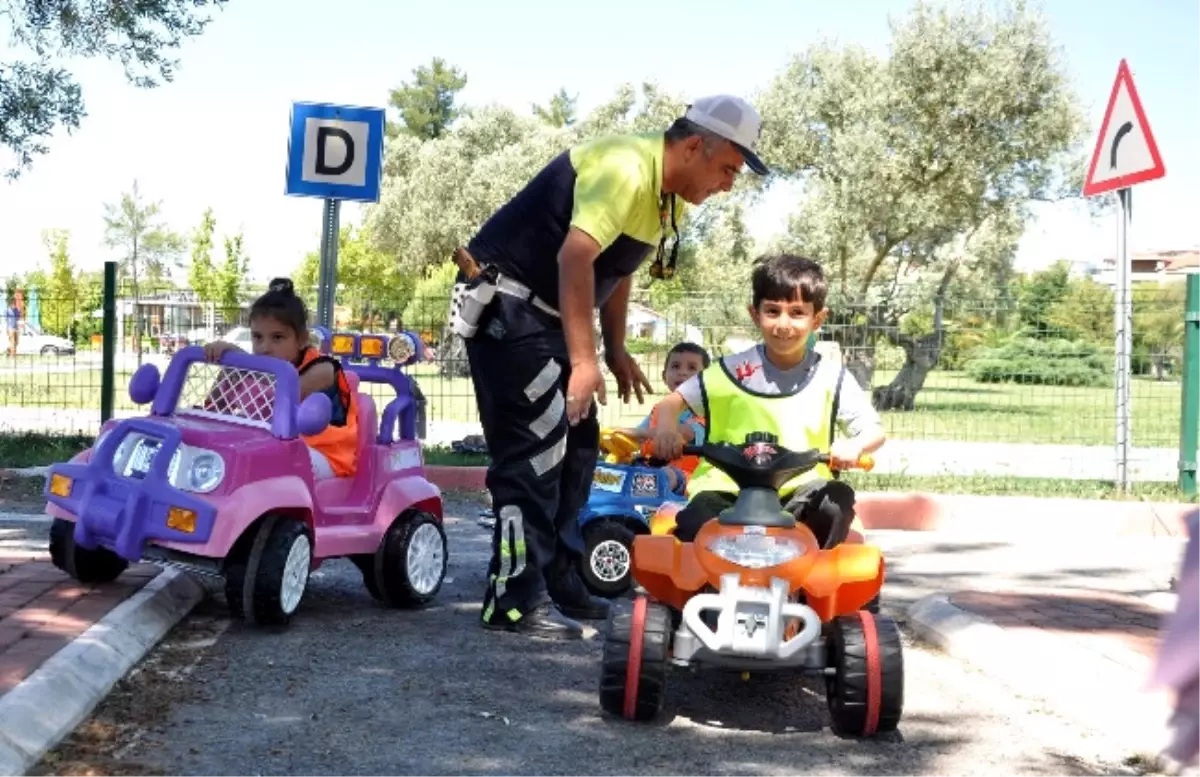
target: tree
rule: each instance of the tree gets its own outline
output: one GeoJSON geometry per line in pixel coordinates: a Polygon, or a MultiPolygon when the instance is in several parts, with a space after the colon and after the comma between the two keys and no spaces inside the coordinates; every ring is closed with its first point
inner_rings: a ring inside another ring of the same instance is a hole
{"type": "Polygon", "coordinates": [[[119,204],[105,204],[105,245],[123,252],[119,266],[119,276],[131,280],[134,311],[132,333],[139,364],[141,358],[140,281],[144,279],[154,283],[164,280],[168,272],[168,264],[176,261],[183,248],[183,240],[160,223],[160,202],[142,203],[136,179],[131,192],[123,194],[119,204]]]}
{"type": "Polygon", "coordinates": [[[873,392],[879,409],[910,408],[922,382],[940,355],[943,320],[925,340],[898,338],[900,321],[921,289],[944,302],[959,274],[975,271],[975,260],[998,252],[972,250],[973,243],[988,232],[997,237],[996,248],[1002,247],[1034,201],[1076,196],[1082,164],[1083,120],[1043,21],[1018,2],[996,14],[918,2],[903,23],[892,23],[893,44],[886,60],[860,47],[837,49],[823,42],[795,58],[760,100],[764,121],[761,153],[780,175],[803,182],[805,195],[789,230],[791,243],[828,266],[836,300],[845,314],[833,321],[854,348],[844,349],[850,367],[864,385],[871,385],[875,341],[882,336],[905,348],[906,367],[892,384],[873,392]]]}
{"type": "Polygon", "coordinates": [[[570,96],[563,87],[558,92],[552,96],[548,106],[533,105],[533,113],[541,120],[551,126],[557,128],[568,127],[574,124],[576,120],[576,110],[577,96],[570,96]]]}
{"type": "Polygon", "coordinates": [[[1143,373],[1149,369],[1157,381],[1165,380],[1168,364],[1181,360],[1184,341],[1184,329],[1186,298],[1186,284],[1181,282],[1151,284],[1147,283],[1134,284],[1132,288],[1133,352],[1135,371],[1143,373]]]}
{"type": "Polygon", "coordinates": [[[532,116],[522,116],[506,108],[492,106],[466,111],[453,129],[438,138],[422,141],[404,135],[389,144],[384,170],[384,182],[380,202],[368,210],[367,224],[376,248],[389,256],[403,272],[420,276],[426,267],[441,265],[501,205],[514,195],[536,172],[558,154],[582,140],[614,132],[664,130],[683,109],[683,101],[645,83],[640,97],[629,84],[620,88],[614,98],[569,127],[552,127],[532,116]]]}
{"type": "Polygon", "coordinates": [[[223,318],[226,322],[237,321],[240,314],[242,292],[249,270],[249,259],[243,253],[243,236],[240,232],[235,235],[224,239],[225,260],[216,276],[216,301],[221,309],[223,318]]]}
{"type": "Polygon", "coordinates": [[[98,57],[121,62],[127,80],[137,88],[153,88],[161,81],[172,82],[178,62],[165,54],[179,48],[184,39],[199,35],[211,19],[201,14],[205,8],[222,6],[227,0],[110,0],[102,3],[73,0],[0,0],[0,16],[9,28],[9,50],[26,49],[26,57],[0,61],[0,143],[12,152],[15,164],[4,173],[13,180],[32,165],[33,157],[47,153],[46,141],[58,125],[77,130],[86,114],[81,88],[68,70],[55,61],[98,57]]]}
{"type": "Polygon", "coordinates": [[[403,126],[388,125],[388,135],[393,138],[402,131],[424,140],[436,139],[444,135],[461,112],[455,105],[456,95],[466,86],[467,78],[458,68],[446,64],[444,60],[435,57],[429,66],[422,65],[414,69],[412,82],[405,82],[398,88],[391,91],[389,105],[398,111],[403,126]]]}
{"type": "Polygon", "coordinates": [[[45,282],[40,288],[40,326],[46,331],[59,336],[70,336],[73,322],[79,310],[79,289],[76,282],[76,271],[72,264],[68,251],[69,232],[61,229],[43,231],[42,240],[49,253],[49,270],[45,282]]]}
{"type": "Polygon", "coordinates": [[[218,295],[218,285],[217,270],[212,258],[212,251],[214,243],[215,220],[211,206],[205,210],[200,224],[192,234],[192,242],[191,261],[188,273],[188,282],[200,301],[204,303],[216,302],[218,295]]]}
{"type": "MultiPolygon", "coordinates": [[[[402,271],[401,266],[389,255],[379,250],[373,245],[369,229],[345,225],[340,229],[337,265],[338,303],[349,307],[359,326],[365,328],[378,318],[399,317],[409,304],[416,281],[412,273],[402,271]]],[[[297,289],[310,293],[315,299],[319,278],[320,254],[316,251],[308,253],[294,272],[293,280],[297,289]]]]}

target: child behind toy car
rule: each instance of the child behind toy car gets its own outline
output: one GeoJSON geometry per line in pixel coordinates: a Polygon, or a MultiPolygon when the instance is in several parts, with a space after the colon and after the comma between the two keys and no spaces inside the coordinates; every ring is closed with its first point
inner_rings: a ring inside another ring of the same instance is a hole
{"type": "MultiPolygon", "coordinates": [[[[685,407],[706,418],[708,441],[742,445],[750,432],[772,432],[783,447],[797,451],[816,449],[830,453],[834,467],[852,467],[863,454],[877,450],[886,439],[880,418],[855,378],[840,364],[808,348],[809,338],[825,322],[827,285],[821,265],[811,259],[785,254],[761,259],[753,271],[750,315],[762,334],[762,343],[746,351],[721,358],[676,389],[656,406],[662,417],[676,417],[685,407]],[[833,429],[841,423],[852,436],[833,441],[833,429]]],[[[814,532],[822,547],[831,547],[845,540],[853,518],[854,492],[847,484],[834,479],[830,467],[821,465],[786,482],[780,492],[781,505],[814,532]]],[[[703,460],[688,482],[689,504],[676,515],[676,538],[690,542],[702,526],[736,501],[737,487],[728,475],[703,460]]],[[[677,427],[660,423],[655,439],[656,452],[665,457],[679,456],[684,438],[677,427]]]]}
{"type": "MultiPolygon", "coordinates": [[[[710,365],[710,356],[704,348],[692,342],[681,342],[672,347],[667,354],[662,377],[669,391],[673,392],[683,383],[699,373],[710,365]]],[[[671,489],[678,494],[683,494],[689,477],[700,462],[697,456],[680,456],[672,459],[664,469],[671,489]]],[[[686,444],[703,445],[705,438],[704,418],[685,407],[676,419],[686,444]]],[[[657,404],[635,429],[625,431],[635,439],[652,439],[659,425],[659,407],[657,404]]]]}
{"type": "MultiPolygon", "coordinates": [[[[268,291],[253,302],[250,313],[250,325],[254,354],[272,356],[294,364],[299,372],[301,401],[312,393],[325,393],[331,399],[332,411],[329,426],[319,434],[302,437],[308,447],[315,477],[321,479],[354,475],[357,465],[357,402],[339,363],[309,345],[308,320],[307,310],[302,299],[295,295],[292,280],[278,277],[270,283],[268,291]]],[[[207,360],[216,362],[225,351],[241,349],[231,343],[217,341],[205,345],[204,350],[207,360]]]]}

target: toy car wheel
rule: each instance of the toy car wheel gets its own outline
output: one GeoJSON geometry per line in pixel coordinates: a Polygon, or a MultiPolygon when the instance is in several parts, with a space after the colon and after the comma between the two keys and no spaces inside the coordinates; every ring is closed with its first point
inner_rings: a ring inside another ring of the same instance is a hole
{"type": "Polygon", "coordinates": [[[618,601],[613,603],[606,626],[599,690],[601,708],[608,712],[630,720],[647,721],[657,716],[662,709],[665,696],[668,654],[671,636],[671,611],[662,605],[650,603],[647,596],[638,596],[632,601],[618,601]]]}
{"type": "Polygon", "coordinates": [[[629,528],[614,520],[599,520],[589,525],[585,531],[585,552],[581,560],[581,574],[588,588],[595,594],[606,597],[618,596],[628,590],[632,582],[632,546],[635,535],[629,528]]]}
{"type": "Polygon", "coordinates": [[[903,653],[899,629],[890,617],[861,610],[852,614],[839,616],[827,626],[827,664],[834,672],[826,676],[827,701],[835,732],[853,736],[869,736],[895,730],[901,717],[904,693],[903,653]]]}
{"type": "Polygon", "coordinates": [[[368,591],[376,598],[394,607],[419,607],[431,601],[439,591],[446,573],[448,558],[446,536],[441,522],[431,513],[414,511],[403,514],[393,523],[373,558],[373,563],[364,561],[359,564],[368,591]]]}
{"type": "Polygon", "coordinates": [[[872,599],[863,606],[863,609],[874,614],[878,614],[880,611],[881,601],[880,594],[876,594],[872,599]]]}
{"type": "Polygon", "coordinates": [[[312,561],[312,542],[305,523],[281,516],[269,515],[236,544],[226,571],[226,597],[232,613],[253,625],[285,625],[297,609],[306,590],[312,561]]]}
{"type": "Polygon", "coordinates": [[[76,545],[74,538],[75,523],[59,518],[55,518],[50,528],[49,550],[52,562],[58,568],[80,582],[90,584],[110,582],[118,577],[128,566],[128,561],[109,549],[99,546],[93,549],[88,549],[76,545]]]}

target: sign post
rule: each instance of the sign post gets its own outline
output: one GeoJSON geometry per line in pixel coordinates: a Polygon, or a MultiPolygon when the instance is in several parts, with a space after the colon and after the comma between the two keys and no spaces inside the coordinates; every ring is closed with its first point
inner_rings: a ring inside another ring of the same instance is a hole
{"type": "Polygon", "coordinates": [[[1132,219],[1132,186],[1165,177],[1165,168],[1126,61],[1122,59],[1114,82],[1082,192],[1084,196],[1091,197],[1117,191],[1120,203],[1120,212],[1117,229],[1116,276],[1114,315],[1115,327],[1116,437],[1117,485],[1122,492],[1128,491],[1130,481],[1128,468],[1132,445],[1131,429],[1132,319],[1131,268],[1128,252],[1129,230],[1132,219]]]}
{"type": "Polygon", "coordinates": [[[285,195],[324,198],[317,313],[318,325],[333,328],[339,235],[340,204],[342,200],[378,202],[380,192],[385,122],[385,109],[296,102],[292,108],[285,195]]]}

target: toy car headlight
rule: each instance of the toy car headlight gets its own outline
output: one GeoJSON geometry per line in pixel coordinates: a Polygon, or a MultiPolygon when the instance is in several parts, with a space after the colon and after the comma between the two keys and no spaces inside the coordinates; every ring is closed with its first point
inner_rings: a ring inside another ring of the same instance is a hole
{"type": "Polygon", "coordinates": [[[406,334],[399,334],[392,338],[388,346],[388,356],[398,365],[406,363],[416,355],[417,351],[417,347],[412,337],[406,334]]]}
{"type": "Polygon", "coordinates": [[[219,454],[202,449],[181,445],[172,457],[168,471],[168,478],[172,485],[182,490],[199,493],[209,493],[219,486],[225,475],[225,462],[219,454]]]}
{"type": "Polygon", "coordinates": [[[206,493],[215,489],[222,482],[225,472],[225,465],[223,460],[219,455],[209,452],[201,452],[192,457],[187,475],[189,490],[201,493],[206,493]]]}
{"type": "Polygon", "coordinates": [[[804,550],[802,546],[788,538],[759,534],[722,535],[709,543],[708,548],[712,553],[731,563],[751,569],[762,569],[785,563],[802,555],[804,550]]]}

